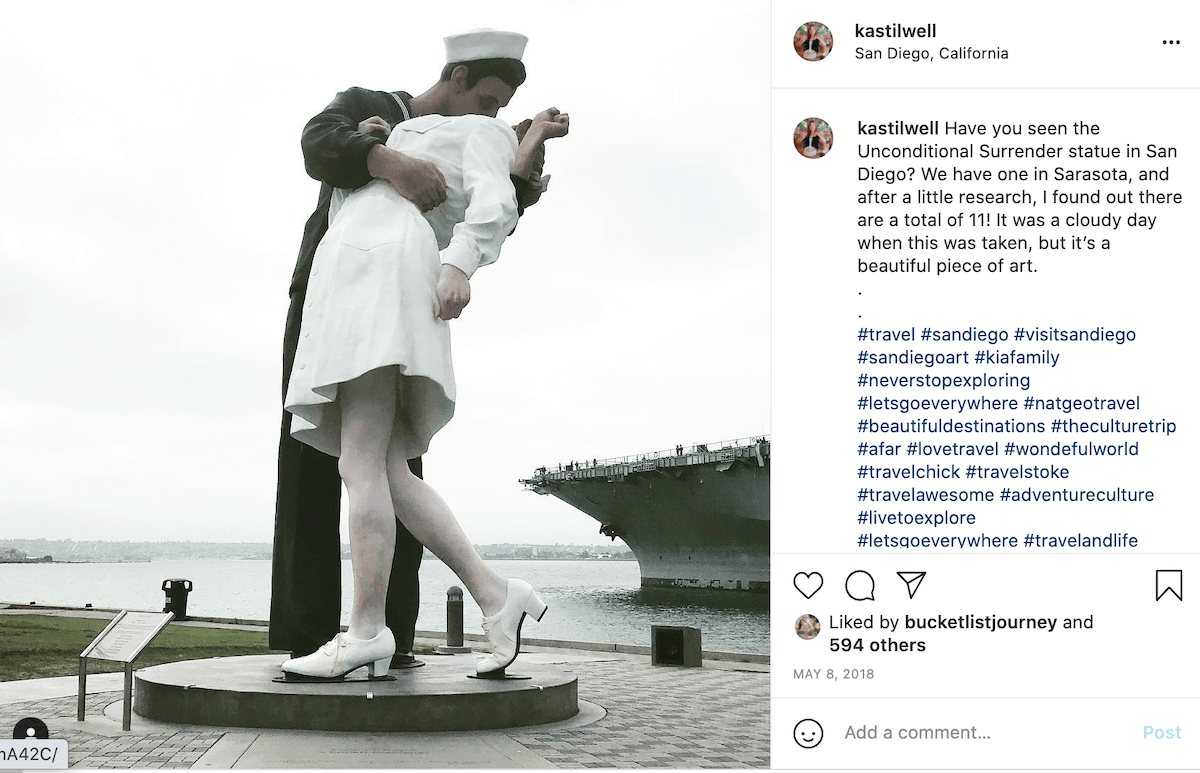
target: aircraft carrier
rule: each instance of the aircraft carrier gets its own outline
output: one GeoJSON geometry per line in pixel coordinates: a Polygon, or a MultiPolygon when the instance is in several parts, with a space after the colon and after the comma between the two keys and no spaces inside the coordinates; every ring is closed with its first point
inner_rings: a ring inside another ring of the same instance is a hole
{"type": "Polygon", "coordinates": [[[770,473],[770,440],[766,436],[682,447],[633,456],[570,463],[552,468],[539,468],[530,478],[520,481],[531,491],[557,497],[599,521],[601,534],[624,540],[639,561],[642,587],[718,588],[755,592],[769,591],[770,473]]]}

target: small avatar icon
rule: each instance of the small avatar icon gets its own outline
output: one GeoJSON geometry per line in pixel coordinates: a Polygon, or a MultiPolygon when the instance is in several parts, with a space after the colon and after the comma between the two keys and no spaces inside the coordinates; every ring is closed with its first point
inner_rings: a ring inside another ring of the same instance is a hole
{"type": "Polygon", "coordinates": [[[833,37],[828,27],[820,22],[807,22],[799,27],[794,34],[794,47],[798,55],[806,61],[819,61],[825,58],[832,51],[833,37]]]}
{"type": "Polygon", "coordinates": [[[812,159],[821,158],[831,150],[833,142],[833,133],[828,122],[816,117],[811,117],[799,122],[794,130],[794,144],[797,151],[805,158],[812,159]]]}
{"type": "Polygon", "coordinates": [[[795,726],[793,734],[796,743],[803,748],[810,749],[815,747],[820,744],[823,739],[823,729],[819,722],[810,718],[802,720],[795,726]]]}
{"type": "Polygon", "coordinates": [[[806,614],[799,617],[795,624],[796,633],[801,639],[810,640],[814,638],[819,634],[821,627],[818,619],[814,616],[810,614],[806,614]]]}

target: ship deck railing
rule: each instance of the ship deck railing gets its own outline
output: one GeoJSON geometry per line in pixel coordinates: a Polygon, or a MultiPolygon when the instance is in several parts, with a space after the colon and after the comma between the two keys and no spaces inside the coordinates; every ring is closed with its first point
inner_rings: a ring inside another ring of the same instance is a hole
{"type": "Polygon", "coordinates": [[[711,463],[732,462],[738,459],[753,460],[759,465],[770,456],[770,436],[765,435],[687,446],[683,446],[647,453],[587,461],[574,461],[551,468],[539,468],[531,478],[520,481],[528,486],[536,486],[546,483],[597,478],[609,480],[640,472],[650,472],[664,468],[683,467],[711,463]]]}

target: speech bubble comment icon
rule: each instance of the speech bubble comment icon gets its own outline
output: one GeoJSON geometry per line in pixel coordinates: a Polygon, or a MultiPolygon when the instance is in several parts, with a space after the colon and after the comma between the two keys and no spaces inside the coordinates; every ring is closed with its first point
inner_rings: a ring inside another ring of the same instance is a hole
{"type": "Polygon", "coordinates": [[[867,572],[863,570],[857,570],[848,575],[845,584],[847,595],[854,600],[858,601],[875,600],[874,595],[875,585],[873,577],[867,572]]]}

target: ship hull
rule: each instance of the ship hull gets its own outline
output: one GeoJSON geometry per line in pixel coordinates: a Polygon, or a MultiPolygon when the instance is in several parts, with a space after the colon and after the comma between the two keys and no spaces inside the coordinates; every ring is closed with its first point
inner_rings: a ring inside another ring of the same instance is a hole
{"type": "Polygon", "coordinates": [[[618,464],[605,464],[562,472],[545,473],[527,483],[533,490],[558,497],[600,522],[602,533],[622,538],[639,560],[642,587],[718,588],[754,592],[769,591],[769,480],[770,476],[769,443],[618,464]]]}

